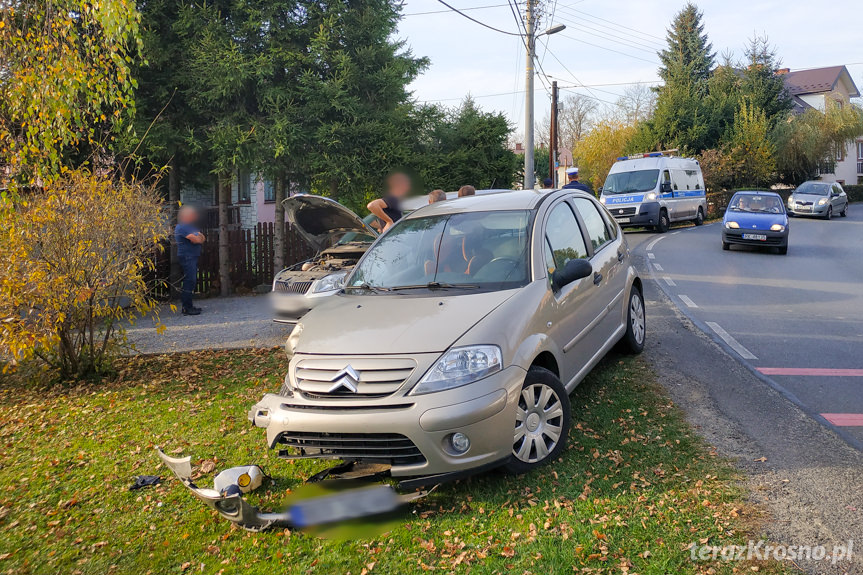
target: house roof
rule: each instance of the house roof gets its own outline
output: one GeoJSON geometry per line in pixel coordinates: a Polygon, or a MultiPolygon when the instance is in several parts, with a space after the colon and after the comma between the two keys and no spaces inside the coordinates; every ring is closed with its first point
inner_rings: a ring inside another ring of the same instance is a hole
{"type": "Polygon", "coordinates": [[[849,87],[850,97],[859,97],[860,93],[844,65],[788,72],[782,76],[789,93],[793,96],[829,92],[835,89],[840,80],[844,76],[849,87]]]}

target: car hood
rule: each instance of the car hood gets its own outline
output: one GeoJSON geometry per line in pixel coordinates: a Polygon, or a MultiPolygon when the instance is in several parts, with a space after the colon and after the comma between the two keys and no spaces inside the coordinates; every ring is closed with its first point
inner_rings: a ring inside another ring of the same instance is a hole
{"type": "Polygon", "coordinates": [[[295,353],[351,355],[444,352],[466,332],[518,291],[518,289],[496,292],[447,294],[414,296],[408,295],[357,295],[339,294],[307,314],[301,321],[303,328],[295,349],[295,353]]]}
{"type": "Polygon", "coordinates": [[[787,225],[787,218],[785,214],[762,213],[734,212],[728,212],[725,216],[725,221],[733,221],[737,222],[741,230],[769,230],[773,224],[787,225]]]}
{"type": "Polygon", "coordinates": [[[825,198],[828,196],[811,194],[799,193],[795,192],[792,195],[795,201],[800,201],[816,203],[817,204],[818,200],[825,198]]]}
{"type": "Polygon", "coordinates": [[[282,202],[289,221],[310,245],[319,252],[336,244],[348,233],[362,234],[377,237],[377,233],[356,214],[344,206],[331,199],[319,196],[301,194],[287,198],[282,202]]]}

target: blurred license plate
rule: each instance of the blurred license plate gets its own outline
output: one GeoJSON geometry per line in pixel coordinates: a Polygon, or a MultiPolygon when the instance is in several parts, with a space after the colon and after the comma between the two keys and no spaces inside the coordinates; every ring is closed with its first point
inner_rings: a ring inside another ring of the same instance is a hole
{"type": "Polygon", "coordinates": [[[379,486],[370,488],[354,489],[331,495],[313,498],[297,502],[289,508],[292,523],[299,527],[304,527],[342,521],[391,511],[397,508],[399,503],[398,497],[390,486],[379,486]]]}
{"type": "Polygon", "coordinates": [[[618,223],[628,223],[631,221],[630,218],[615,218],[618,223]]]}
{"type": "Polygon", "coordinates": [[[811,206],[797,206],[797,210],[800,211],[810,211],[812,210],[811,206]]]}
{"type": "Polygon", "coordinates": [[[745,233],[741,236],[745,239],[751,240],[766,241],[767,237],[766,235],[760,234],[749,234],[745,233]]]}

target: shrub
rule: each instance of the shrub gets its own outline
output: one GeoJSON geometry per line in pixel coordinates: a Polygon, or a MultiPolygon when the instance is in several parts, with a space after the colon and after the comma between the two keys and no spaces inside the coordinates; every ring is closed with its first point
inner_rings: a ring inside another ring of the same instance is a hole
{"type": "Polygon", "coordinates": [[[153,187],[81,171],[67,173],[42,188],[19,196],[4,194],[0,203],[0,351],[9,367],[35,356],[59,371],[60,377],[81,377],[102,371],[125,342],[124,325],[140,315],[155,311],[155,302],[148,294],[143,274],[152,264],[150,257],[167,231],[167,223],[161,213],[161,201],[153,187]]]}

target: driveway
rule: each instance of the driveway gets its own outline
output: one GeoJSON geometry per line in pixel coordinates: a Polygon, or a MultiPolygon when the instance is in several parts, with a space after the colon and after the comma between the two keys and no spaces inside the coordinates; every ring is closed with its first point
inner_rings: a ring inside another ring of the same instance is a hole
{"type": "Polygon", "coordinates": [[[172,312],[168,304],[160,307],[160,319],[166,330],[159,334],[155,322],[149,319],[142,320],[128,328],[128,339],[138,353],[160,353],[212,349],[249,348],[267,348],[283,345],[292,328],[288,325],[273,322],[269,298],[262,295],[197,300],[195,304],[203,309],[203,314],[196,316],[183,316],[179,310],[172,312]]]}

